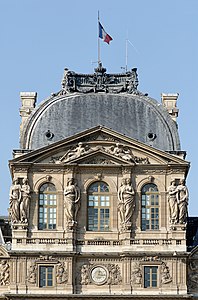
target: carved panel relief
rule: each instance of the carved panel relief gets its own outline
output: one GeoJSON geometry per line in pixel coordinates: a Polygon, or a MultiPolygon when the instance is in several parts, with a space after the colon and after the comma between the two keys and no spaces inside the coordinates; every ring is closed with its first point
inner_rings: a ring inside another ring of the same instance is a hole
{"type": "Polygon", "coordinates": [[[9,285],[10,281],[10,267],[7,261],[5,260],[1,260],[0,263],[0,285],[9,285]]]}
{"type": "Polygon", "coordinates": [[[56,267],[56,280],[57,284],[61,284],[69,282],[68,281],[68,272],[65,266],[65,263],[63,262],[59,262],[56,267]]]}
{"type": "Polygon", "coordinates": [[[81,266],[80,271],[80,275],[78,279],[80,284],[85,285],[92,284],[101,285],[105,284],[112,285],[117,285],[121,284],[122,280],[119,264],[103,264],[99,265],[91,264],[85,264],[81,266]]]}

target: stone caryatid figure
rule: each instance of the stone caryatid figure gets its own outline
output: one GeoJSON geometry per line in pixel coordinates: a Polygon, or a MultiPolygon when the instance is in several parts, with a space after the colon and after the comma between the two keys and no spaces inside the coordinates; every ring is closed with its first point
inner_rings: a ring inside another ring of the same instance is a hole
{"type": "Polygon", "coordinates": [[[67,227],[71,229],[72,228],[77,224],[77,216],[80,205],[80,190],[76,183],[75,182],[74,178],[70,178],[67,183],[67,187],[65,189],[64,194],[65,198],[64,201],[65,215],[66,219],[67,227]]]}
{"type": "Polygon", "coordinates": [[[185,224],[187,220],[188,206],[188,201],[189,195],[188,190],[185,184],[185,180],[184,179],[180,179],[179,185],[177,187],[175,180],[172,180],[170,185],[168,189],[169,199],[168,198],[169,203],[170,219],[170,223],[173,224],[185,224]]]}
{"type": "Polygon", "coordinates": [[[27,178],[23,178],[22,185],[19,183],[19,179],[17,178],[13,180],[13,183],[10,189],[10,211],[11,219],[13,224],[20,223],[28,223],[29,216],[29,212],[30,192],[30,186],[29,186],[27,178]]]}
{"type": "Polygon", "coordinates": [[[131,221],[133,213],[135,206],[134,200],[134,195],[135,193],[131,183],[131,180],[128,178],[124,178],[121,183],[121,185],[118,191],[118,209],[120,217],[121,226],[121,230],[130,230],[131,228],[131,221]]]}
{"type": "Polygon", "coordinates": [[[9,280],[10,278],[9,265],[6,260],[2,260],[0,263],[0,285],[8,285],[10,280],[9,280]]]}
{"type": "Polygon", "coordinates": [[[185,180],[183,179],[181,179],[178,186],[177,185],[177,190],[178,208],[178,220],[180,224],[182,224],[186,223],[187,219],[188,205],[188,201],[189,195],[188,190],[185,184],[185,180]]]}
{"type": "Polygon", "coordinates": [[[22,184],[21,187],[21,194],[20,211],[20,221],[23,223],[27,223],[29,218],[29,212],[30,194],[30,187],[28,183],[28,179],[27,178],[23,178],[22,184]]]}
{"type": "Polygon", "coordinates": [[[171,184],[168,188],[168,201],[169,205],[170,221],[171,224],[175,224],[178,223],[178,210],[177,193],[177,188],[175,180],[173,180],[172,179],[171,184]]]}
{"type": "Polygon", "coordinates": [[[10,195],[9,193],[10,201],[10,212],[12,223],[19,223],[20,221],[20,211],[21,193],[21,184],[20,186],[19,182],[18,178],[17,178],[13,180],[13,183],[10,189],[10,195]]]}

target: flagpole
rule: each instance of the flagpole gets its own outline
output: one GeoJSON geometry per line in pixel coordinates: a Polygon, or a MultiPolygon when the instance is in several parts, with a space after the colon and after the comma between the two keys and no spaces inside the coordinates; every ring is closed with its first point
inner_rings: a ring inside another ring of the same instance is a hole
{"type": "Polygon", "coordinates": [[[128,58],[128,39],[126,39],[126,61],[125,70],[127,74],[127,72],[128,58]]]}
{"type": "Polygon", "coordinates": [[[128,31],[127,29],[126,36],[126,50],[125,48],[126,52],[125,55],[126,53],[126,62],[125,60],[126,63],[125,70],[127,74],[128,62],[128,31]]]}
{"type": "Polygon", "coordinates": [[[98,12],[98,67],[100,63],[100,44],[99,31],[99,21],[100,23],[99,16],[99,9],[98,12]]]}

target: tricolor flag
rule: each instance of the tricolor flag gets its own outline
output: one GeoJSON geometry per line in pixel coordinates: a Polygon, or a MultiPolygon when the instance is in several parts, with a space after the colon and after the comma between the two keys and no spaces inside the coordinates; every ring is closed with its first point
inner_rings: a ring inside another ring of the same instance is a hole
{"type": "Polygon", "coordinates": [[[103,41],[109,44],[111,40],[113,40],[111,36],[108,34],[106,32],[100,22],[99,23],[99,38],[103,39],[103,41]]]}

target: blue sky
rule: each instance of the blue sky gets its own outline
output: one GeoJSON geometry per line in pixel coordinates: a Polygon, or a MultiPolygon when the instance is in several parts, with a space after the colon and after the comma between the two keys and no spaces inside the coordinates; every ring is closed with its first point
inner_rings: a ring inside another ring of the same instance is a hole
{"type": "Polygon", "coordinates": [[[65,67],[80,73],[92,73],[95,66],[93,62],[97,61],[97,14],[100,10],[100,19],[105,29],[113,38],[112,44],[101,43],[101,60],[109,73],[121,72],[121,67],[125,67],[125,42],[127,34],[134,47],[129,44],[128,51],[128,68],[137,67],[139,76],[139,89],[160,102],[160,93],[179,93],[178,107],[180,111],[178,121],[182,150],[187,150],[187,160],[191,162],[191,167],[187,182],[190,193],[189,215],[198,216],[197,194],[198,176],[197,142],[198,132],[198,102],[197,98],[198,70],[198,0],[125,0],[121,1],[109,0],[92,1],[88,0],[81,1],[53,0],[0,0],[0,45],[1,103],[1,116],[0,120],[1,132],[0,179],[0,215],[6,215],[9,204],[9,190],[11,179],[8,167],[8,160],[12,158],[12,150],[19,148],[20,104],[19,91],[36,91],[38,95],[38,103],[60,89],[63,72],[65,67]]]}

